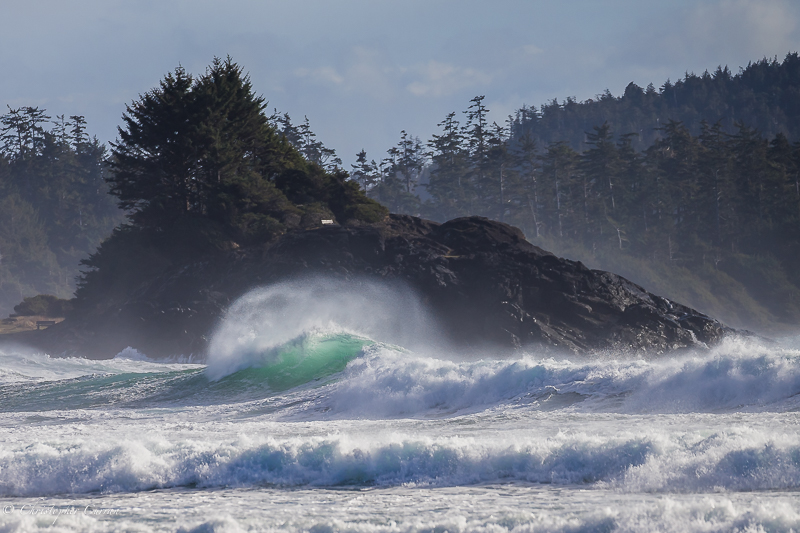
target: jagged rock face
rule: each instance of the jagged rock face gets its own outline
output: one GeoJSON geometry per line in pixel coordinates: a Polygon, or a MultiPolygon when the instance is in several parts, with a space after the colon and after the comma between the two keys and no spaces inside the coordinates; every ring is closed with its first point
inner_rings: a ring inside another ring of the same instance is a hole
{"type": "Polygon", "coordinates": [[[491,348],[539,347],[576,352],[610,349],[658,354],[678,349],[711,345],[729,330],[718,322],[691,309],[652,294],[618,275],[586,268],[582,263],[562,259],[527,242],[519,229],[480,217],[462,218],[439,224],[409,216],[391,215],[385,224],[365,227],[330,226],[286,235],[269,247],[243,250],[182,266],[140,287],[128,300],[112,309],[100,309],[82,318],[73,318],[44,332],[39,341],[53,353],[68,351],[98,357],[111,356],[130,344],[152,356],[201,353],[206,347],[209,334],[230,303],[251,288],[302,275],[323,274],[345,279],[378,278],[404,282],[416,290],[438,319],[443,332],[457,345],[478,349],[491,348]]]}

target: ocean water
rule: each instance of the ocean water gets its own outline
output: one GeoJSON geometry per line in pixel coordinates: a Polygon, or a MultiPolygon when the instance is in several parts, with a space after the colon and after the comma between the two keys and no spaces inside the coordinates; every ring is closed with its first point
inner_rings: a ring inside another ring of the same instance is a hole
{"type": "Polygon", "coordinates": [[[362,284],[355,290],[319,280],[260,289],[235,304],[216,332],[207,360],[194,360],[189,354],[158,362],[131,348],[105,361],[53,357],[18,346],[0,346],[0,532],[53,531],[316,532],[697,531],[800,532],[800,338],[772,342],[751,338],[729,338],[714,348],[652,360],[635,354],[599,353],[581,357],[544,353],[460,353],[438,340],[433,323],[415,297],[401,288],[362,284]]]}

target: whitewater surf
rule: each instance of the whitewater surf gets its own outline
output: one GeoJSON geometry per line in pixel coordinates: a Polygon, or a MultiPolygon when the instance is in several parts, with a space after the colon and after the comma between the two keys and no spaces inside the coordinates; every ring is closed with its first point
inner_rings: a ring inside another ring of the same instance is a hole
{"type": "Polygon", "coordinates": [[[651,360],[606,353],[580,358],[537,353],[491,354],[463,359],[438,342],[422,305],[399,287],[388,292],[367,284],[356,291],[321,282],[278,286],[254,292],[233,306],[215,335],[208,360],[185,358],[157,362],[131,348],[106,361],[51,357],[11,347],[0,348],[0,531],[792,531],[800,529],[797,495],[800,488],[800,345],[797,338],[774,344],[732,337],[709,351],[651,360]]]}

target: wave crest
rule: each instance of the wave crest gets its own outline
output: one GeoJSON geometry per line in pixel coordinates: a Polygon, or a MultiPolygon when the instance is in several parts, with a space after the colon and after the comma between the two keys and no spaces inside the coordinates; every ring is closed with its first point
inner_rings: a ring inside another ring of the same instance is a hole
{"type": "Polygon", "coordinates": [[[346,333],[376,341],[400,345],[409,348],[423,345],[434,337],[434,322],[412,290],[400,285],[367,281],[340,281],[322,278],[313,278],[300,281],[287,282],[252,291],[233,304],[214,334],[209,349],[207,374],[210,379],[216,380],[242,369],[273,364],[277,359],[280,347],[296,341],[310,334],[325,335],[346,333]]]}
{"type": "Polygon", "coordinates": [[[599,358],[539,358],[531,355],[510,359],[492,359],[456,362],[385,350],[354,360],[347,368],[341,380],[327,391],[328,416],[391,417],[437,416],[507,407],[541,410],[568,409],[579,411],[634,413],[675,413],[753,411],[787,411],[800,407],[800,350],[761,344],[749,339],[728,339],[710,352],[654,360],[599,358]]]}
{"type": "Polygon", "coordinates": [[[592,434],[591,430],[546,436],[531,430],[477,437],[345,436],[251,439],[243,436],[234,442],[179,441],[127,439],[108,442],[42,442],[0,452],[0,496],[32,496],[102,492],[129,492],[178,487],[245,487],[265,485],[296,487],[371,486],[457,486],[514,481],[563,485],[592,485],[637,492],[693,492],[715,490],[794,490],[800,488],[800,451],[795,434],[767,438],[758,431],[740,427],[704,438],[696,434],[669,434],[654,427],[650,436],[592,434]]]}

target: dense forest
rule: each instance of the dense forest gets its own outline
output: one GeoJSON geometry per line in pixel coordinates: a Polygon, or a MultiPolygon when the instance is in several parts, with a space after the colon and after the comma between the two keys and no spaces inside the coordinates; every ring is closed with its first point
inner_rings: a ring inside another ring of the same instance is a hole
{"type": "Polygon", "coordinates": [[[596,101],[544,104],[539,111],[524,106],[503,124],[489,123],[483,95],[472,99],[463,114],[449,113],[439,125],[440,132],[424,143],[403,130],[398,144],[378,163],[359,152],[351,177],[392,211],[414,214],[441,221],[468,215],[481,215],[521,227],[530,241],[557,253],[630,277],[656,292],[687,303],[736,325],[774,332],[800,324],[800,200],[800,145],[796,141],[800,136],[800,57],[790,53],[783,62],[765,60],[751,65],[733,77],[726,67],[702,76],[688,75],[683,81],[644,91],[631,85],[620,98],[607,94],[596,101]],[[749,123],[766,128],[768,134],[749,123]]]}
{"type": "Polygon", "coordinates": [[[658,127],[666,125],[669,121],[682,122],[694,136],[700,134],[702,121],[712,124],[719,123],[725,133],[735,133],[738,123],[744,123],[771,138],[779,132],[794,140],[800,139],[800,55],[791,52],[781,61],[766,58],[750,64],[734,75],[727,67],[718,67],[712,74],[707,71],[700,75],[690,73],[673,83],[669,79],[657,90],[652,84],[642,88],[631,82],[620,97],[615,97],[607,90],[595,98],[580,103],[574,98],[566,98],[562,103],[554,100],[537,109],[524,106],[515,114],[516,135],[526,134],[540,145],[562,141],[579,151],[589,148],[589,140],[585,133],[595,126],[608,123],[613,132],[637,134],[631,139],[633,147],[642,152],[659,138],[658,127]]]}
{"type": "Polygon", "coordinates": [[[0,119],[0,282],[0,313],[7,314],[26,297],[43,292],[69,299],[75,289],[80,267],[79,261],[87,257],[123,218],[122,212],[118,210],[105,182],[105,167],[106,149],[97,139],[88,137],[85,119],[81,116],[48,116],[45,110],[34,107],[10,108],[0,119]]]}
{"type": "Polygon", "coordinates": [[[120,135],[109,151],[88,135],[82,116],[52,118],[38,108],[11,109],[3,116],[0,176],[0,310],[7,312],[24,297],[43,292],[69,297],[81,268],[77,305],[123,292],[186,256],[264,243],[285,232],[313,226],[326,217],[340,222],[380,220],[388,210],[444,221],[458,216],[481,215],[519,226],[533,243],[596,268],[615,271],[663,295],[686,303],[735,325],[773,333],[798,325],[800,316],[800,210],[800,57],[790,53],[783,61],[761,60],[733,75],[727,68],[642,90],[631,83],[619,98],[607,92],[595,100],[550,102],[537,109],[524,106],[502,124],[490,123],[483,95],[472,99],[463,113],[451,112],[438,125],[439,131],[425,142],[405,131],[378,163],[361,150],[348,174],[339,158],[316,138],[306,117],[299,125],[277,110],[269,116],[242,69],[230,60],[216,60],[203,75],[193,76],[178,68],[125,109],[120,135]]]}

